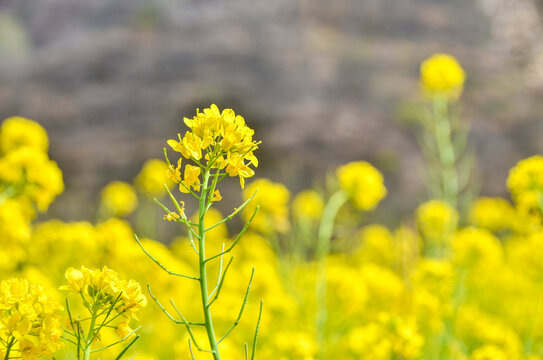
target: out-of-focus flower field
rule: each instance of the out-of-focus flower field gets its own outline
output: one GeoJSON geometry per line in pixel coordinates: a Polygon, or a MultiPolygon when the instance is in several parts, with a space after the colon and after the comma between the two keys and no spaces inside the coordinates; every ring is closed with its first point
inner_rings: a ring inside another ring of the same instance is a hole
{"type": "Polygon", "coordinates": [[[95,220],[65,223],[62,219],[36,220],[64,189],[61,169],[49,158],[47,133],[37,122],[19,117],[5,119],[0,128],[0,359],[123,359],[248,359],[257,344],[254,359],[400,359],[543,360],[543,157],[538,155],[520,161],[510,172],[506,185],[512,199],[476,197],[469,190],[470,166],[462,166],[465,152],[461,140],[466,131],[452,109],[459,103],[466,74],[453,57],[440,53],[421,64],[421,104],[415,105],[422,150],[427,158],[428,199],[415,210],[410,220],[394,230],[379,224],[367,224],[364,219],[388,193],[381,172],[363,159],[335,168],[314,188],[292,194],[285,185],[258,177],[258,146],[244,120],[229,109],[221,111],[214,106],[181,123],[179,140],[168,140],[167,154],[180,153],[184,161],[150,159],[132,183],[114,182],[104,187],[95,220]],[[223,174],[227,181],[241,181],[240,208],[231,210],[248,224],[242,237],[236,237],[241,228],[226,225],[230,217],[210,206],[222,198],[215,186],[223,174]],[[221,357],[196,349],[210,349],[209,320],[202,315],[202,288],[213,289],[210,307],[221,357]],[[205,254],[212,258],[230,248],[235,260],[220,256],[209,262],[202,287],[202,262],[193,240],[206,230],[205,254]],[[156,212],[164,216],[164,221],[180,223],[179,234],[168,246],[159,235],[161,225],[154,222],[156,212]],[[203,191],[199,206],[182,200],[203,191]]]}

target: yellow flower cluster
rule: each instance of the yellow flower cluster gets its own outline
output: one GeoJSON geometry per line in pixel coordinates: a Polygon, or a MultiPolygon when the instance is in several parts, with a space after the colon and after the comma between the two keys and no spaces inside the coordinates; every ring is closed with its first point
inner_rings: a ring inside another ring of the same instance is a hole
{"type": "MultiPolygon", "coordinates": [[[[225,170],[230,177],[239,176],[242,189],[246,178],[253,177],[254,171],[249,165],[258,166],[258,161],[253,153],[258,147],[259,143],[253,140],[254,131],[246,125],[243,117],[235,114],[232,109],[226,109],[221,112],[215,104],[214,104],[200,112],[198,109],[196,114],[192,119],[184,118],[184,122],[190,129],[183,137],[179,134],[179,141],[173,140],[168,140],[168,144],[185,158],[193,161],[197,164],[203,164],[225,170]]],[[[179,191],[186,192],[192,187],[198,192],[199,186],[200,168],[189,164],[185,166],[183,181],[180,176],[181,159],[176,169],[171,169],[173,174],[172,178],[181,182],[179,191]]]]}
{"type": "Polygon", "coordinates": [[[388,313],[383,313],[378,316],[378,320],[362,327],[356,328],[350,333],[349,338],[350,347],[359,359],[385,360],[398,358],[405,359],[415,359],[419,358],[424,341],[422,337],[418,332],[415,319],[392,318],[388,313]]]}
{"type": "Polygon", "coordinates": [[[319,193],[313,190],[305,190],[295,195],[297,196],[293,199],[292,208],[294,213],[298,218],[310,220],[318,220],[321,218],[324,208],[324,201],[319,193]]]}
{"type": "Polygon", "coordinates": [[[381,200],[386,196],[387,192],[383,182],[383,176],[377,169],[370,164],[364,161],[352,162],[342,166],[337,169],[337,175],[340,187],[345,190],[351,199],[354,206],[359,209],[367,211],[374,209],[381,200]]]}
{"type": "Polygon", "coordinates": [[[431,200],[420,205],[416,211],[416,217],[418,229],[424,238],[431,242],[436,243],[446,242],[454,232],[456,228],[458,220],[458,214],[456,210],[444,201],[438,200],[431,200]]]}
{"type": "Polygon", "coordinates": [[[48,158],[47,154],[41,151],[28,147],[23,147],[12,151],[0,158],[0,192],[12,192],[16,196],[35,204],[39,211],[46,211],[49,205],[64,189],[62,174],[56,163],[48,158]]]}
{"type": "Polygon", "coordinates": [[[114,181],[102,189],[101,194],[101,203],[104,211],[108,214],[115,216],[123,216],[128,215],[134,211],[138,204],[138,198],[133,186],[127,183],[119,181],[114,181]]]}
{"type": "Polygon", "coordinates": [[[420,70],[420,84],[423,94],[431,98],[438,96],[453,101],[460,97],[463,90],[463,86],[466,76],[464,70],[453,56],[446,54],[435,54],[421,63],[420,70]]]}
{"type": "Polygon", "coordinates": [[[162,196],[165,192],[164,184],[169,180],[166,176],[168,169],[168,165],[164,161],[157,159],[150,159],[144,163],[142,169],[136,178],[134,182],[137,189],[146,196],[151,198],[162,196]]]}
{"type": "Polygon", "coordinates": [[[25,246],[31,235],[30,221],[36,216],[36,210],[45,211],[51,203],[64,189],[62,174],[56,163],[50,160],[46,152],[48,148],[48,139],[45,130],[36,122],[18,117],[5,119],[0,126],[0,246],[6,253],[0,253],[0,272],[16,268],[25,260],[27,251],[25,246]]]}
{"type": "Polygon", "coordinates": [[[6,154],[20,148],[30,148],[39,152],[47,153],[49,144],[49,142],[47,134],[44,128],[36,122],[22,117],[12,117],[5,120],[0,127],[0,154],[6,154]]]}
{"type": "Polygon", "coordinates": [[[136,317],[136,313],[147,305],[147,298],[142,294],[140,285],[133,280],[120,280],[118,274],[105,266],[101,269],[87,268],[83,265],[80,269],[70,268],[67,269],[65,275],[68,285],[62,288],[82,295],[93,309],[102,309],[114,304],[116,313],[123,313],[127,317],[136,317]]]}
{"type": "Polygon", "coordinates": [[[250,225],[251,229],[264,234],[269,234],[273,232],[278,232],[283,233],[289,230],[290,226],[289,219],[289,212],[288,203],[290,199],[290,191],[282,184],[274,182],[267,179],[258,179],[250,183],[243,192],[243,198],[245,202],[256,193],[254,197],[243,210],[242,214],[245,221],[247,221],[251,218],[256,207],[259,206],[258,214],[254,218],[250,225]]]}
{"type": "MultiPolygon", "coordinates": [[[[442,201],[433,201],[422,204],[415,213],[416,227],[409,221],[394,230],[378,224],[361,227],[345,213],[338,217],[332,244],[334,253],[325,256],[326,272],[319,280],[313,252],[316,234],[324,203],[314,191],[304,191],[291,202],[288,188],[265,179],[252,181],[243,192],[246,200],[260,189],[243,216],[250,217],[257,204],[261,209],[252,226],[233,251],[237,259],[232,265],[209,262],[209,285],[215,285],[216,276],[228,266],[228,279],[222,284],[221,297],[213,303],[215,327],[222,336],[236,319],[251,264],[257,264],[257,272],[246,307],[247,317],[256,319],[259,309],[256,299],[265,300],[256,356],[260,359],[383,359],[542,360],[540,350],[543,346],[543,318],[537,315],[542,307],[541,286],[543,279],[543,219],[537,200],[539,159],[511,170],[509,185],[516,207],[498,198],[476,200],[469,215],[469,226],[464,227],[456,210],[442,201]],[[284,244],[291,238],[308,246],[306,254],[298,257],[278,256],[270,244],[276,234],[284,244]],[[316,284],[324,280],[326,290],[322,304],[315,300],[316,284]],[[446,249],[438,257],[425,251],[434,240],[446,249]],[[316,314],[327,313],[324,329],[317,329],[316,314]],[[315,221],[295,221],[309,218],[315,221]]],[[[38,286],[29,285],[25,280],[10,279],[0,283],[0,359],[6,358],[7,344],[18,336],[8,358],[30,359],[44,357],[66,360],[75,358],[70,345],[59,349],[61,338],[60,306],[50,298],[61,298],[57,287],[67,277],[66,287],[91,304],[107,306],[117,301],[116,322],[99,332],[92,349],[99,349],[131,334],[130,317],[137,315],[141,322],[140,338],[127,358],[139,352],[146,359],[191,359],[186,329],[157,314],[157,306],[147,306],[139,284],[152,281],[153,293],[165,306],[171,298],[191,323],[200,324],[201,304],[193,300],[200,295],[200,288],[190,281],[182,287],[142,253],[133,237],[134,230],[127,221],[112,217],[96,224],[88,222],[65,222],[55,219],[32,224],[33,211],[28,196],[9,196],[0,205],[0,272],[7,277],[24,277],[48,290],[50,297],[38,286]],[[89,267],[72,267],[84,263],[89,267]]],[[[199,268],[188,259],[195,255],[190,240],[183,238],[168,246],[151,239],[142,239],[143,245],[173,272],[197,276],[199,268]]],[[[369,181],[353,170],[342,187],[356,205],[356,196],[373,199],[374,207],[384,195],[380,174],[369,181]]],[[[242,322],[219,345],[224,359],[244,359],[244,344],[254,332],[254,322],[242,322]]],[[[226,226],[222,224],[207,232],[208,257],[218,253],[234,241],[226,226]]],[[[225,217],[211,208],[204,216],[204,227],[211,227],[225,217]]],[[[77,317],[81,310],[70,301],[74,323],[81,324],[89,316],[77,317]]],[[[101,358],[116,358],[120,349],[113,347],[102,350],[101,358]]],[[[207,339],[203,332],[195,331],[195,338],[203,345],[207,339]]],[[[182,178],[178,179],[198,187],[199,179],[182,178]]],[[[169,305],[166,310],[178,320],[176,309],[169,305]]],[[[65,325],[64,337],[70,338],[71,326],[65,325]]],[[[12,149],[0,159],[20,150],[12,149]]],[[[372,207],[360,200],[366,210],[372,207]]]]}
{"type": "Polygon", "coordinates": [[[61,336],[63,332],[59,312],[62,308],[58,302],[54,300],[38,285],[29,284],[28,280],[16,278],[0,281],[0,359],[19,359],[28,360],[40,357],[50,357],[62,347],[61,336]]]}
{"type": "Polygon", "coordinates": [[[507,200],[500,198],[480,197],[474,201],[469,214],[469,219],[472,224],[479,227],[485,228],[493,232],[497,232],[512,229],[515,225],[515,216],[516,218],[515,210],[507,200]]]}
{"type": "Polygon", "coordinates": [[[511,169],[507,181],[507,186],[517,207],[524,212],[539,216],[541,216],[543,209],[543,156],[537,155],[518,162],[515,167],[511,169]]]}
{"type": "Polygon", "coordinates": [[[453,243],[453,261],[457,263],[459,267],[480,266],[495,267],[501,263],[503,256],[503,249],[498,239],[491,233],[488,230],[469,227],[461,230],[456,234],[453,243]]]}

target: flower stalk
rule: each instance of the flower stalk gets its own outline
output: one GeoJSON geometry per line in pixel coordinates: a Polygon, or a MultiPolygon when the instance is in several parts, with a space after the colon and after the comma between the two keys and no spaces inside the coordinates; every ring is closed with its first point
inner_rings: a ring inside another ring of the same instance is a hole
{"type": "MultiPolygon", "coordinates": [[[[169,160],[166,149],[163,150],[168,168],[168,178],[178,184],[180,192],[193,196],[198,202],[197,222],[189,220],[185,213],[183,201],[178,201],[165,184],[165,188],[175,209],[171,210],[155,198],[155,202],[166,212],[164,219],[181,223],[187,228],[190,245],[198,256],[198,277],[175,273],[171,271],[149,253],[135,234],[135,238],[142,249],[157,265],[171,275],[191,279],[199,282],[203,322],[188,321],[171,299],[170,303],[180,319],[170,314],[152,293],[148,284],[150,295],[167,317],[176,323],[185,326],[189,334],[189,350],[193,359],[192,344],[200,351],[211,353],[214,360],[221,360],[219,345],[240,322],[248,300],[251,285],[254,275],[254,267],[250,278],[238,317],[228,331],[219,340],[213,322],[212,306],[219,297],[228,270],[233,260],[232,255],[223,272],[224,256],[233,250],[258,211],[258,206],[252,216],[228,248],[223,245],[222,250],[216,254],[209,255],[206,246],[206,233],[216,227],[232,219],[250,202],[254,195],[229,215],[213,225],[206,227],[205,222],[206,214],[215,202],[220,201],[222,197],[217,187],[227,176],[239,177],[241,187],[244,187],[245,179],[254,176],[254,170],[249,165],[257,166],[258,162],[253,153],[260,143],[252,140],[253,130],[246,126],[244,119],[229,108],[221,112],[213,105],[202,112],[198,111],[193,119],[184,119],[185,124],[191,129],[182,138],[179,134],[179,141],[173,140],[167,141],[171,148],[182,155],[175,167],[169,160]],[[208,262],[219,260],[219,272],[214,289],[208,289],[208,262]],[[209,348],[205,348],[199,345],[192,329],[193,325],[205,327],[209,348]],[[193,163],[186,164],[182,175],[181,169],[183,157],[193,163]]],[[[251,359],[254,359],[255,350],[261,317],[260,313],[253,341],[253,346],[251,359]]]]}

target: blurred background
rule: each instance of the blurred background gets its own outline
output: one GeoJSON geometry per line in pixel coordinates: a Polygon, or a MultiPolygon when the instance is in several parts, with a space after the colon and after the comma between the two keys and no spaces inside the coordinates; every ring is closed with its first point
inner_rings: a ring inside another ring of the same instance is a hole
{"type": "MultiPolygon", "coordinates": [[[[66,191],[54,204],[48,216],[71,220],[86,219],[96,212],[98,190],[112,180],[132,181],[147,158],[161,158],[165,140],[185,131],[182,116],[192,117],[196,109],[215,103],[221,108],[230,107],[245,118],[263,144],[257,154],[261,162],[256,176],[284,182],[294,193],[324,179],[326,172],[352,160],[368,160],[384,173],[389,195],[373,216],[383,223],[399,222],[428,196],[422,181],[423,161],[413,130],[403,121],[405,105],[419,98],[419,62],[436,52],[447,52],[458,58],[468,74],[466,89],[459,103],[463,119],[471,126],[470,141],[477,156],[477,180],[482,195],[505,195],[507,171],[520,159],[543,151],[543,121],[543,57],[542,28],[543,1],[539,0],[363,0],[277,0],[273,1],[163,0],[0,0],[0,119],[15,115],[31,118],[44,125],[51,139],[51,156],[63,169],[66,191]]],[[[233,192],[225,191],[224,209],[240,202],[237,180],[231,180],[233,192]]]]}

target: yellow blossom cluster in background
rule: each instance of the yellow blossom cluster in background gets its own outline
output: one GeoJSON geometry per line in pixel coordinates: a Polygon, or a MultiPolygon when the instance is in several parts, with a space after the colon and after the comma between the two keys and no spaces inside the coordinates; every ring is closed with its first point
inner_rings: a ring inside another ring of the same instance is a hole
{"type": "MultiPolygon", "coordinates": [[[[216,334],[229,334],[218,344],[223,360],[246,358],[245,345],[253,336],[262,298],[264,302],[255,359],[450,360],[543,360],[543,157],[537,156],[522,160],[510,171],[507,184],[512,201],[498,197],[478,197],[463,211],[443,195],[423,202],[400,224],[393,228],[369,222],[367,215],[387,196],[386,176],[368,162],[356,161],[338,167],[321,188],[305,189],[293,195],[286,186],[272,179],[258,178],[249,182],[258,163],[253,153],[259,145],[243,118],[229,109],[221,111],[214,105],[183,120],[190,130],[167,143],[181,157],[176,163],[154,159],[145,163],[133,183],[113,182],[102,190],[96,221],[36,220],[37,212],[44,211],[63,190],[62,172],[47,155],[48,143],[46,132],[37,122],[21,118],[9,118],[0,125],[0,346],[0,359],[74,359],[74,349],[84,348],[87,359],[120,359],[171,360],[192,360],[191,349],[197,359],[213,359],[209,353],[196,351],[195,343],[206,344],[200,285],[194,281],[202,268],[194,258],[194,233],[190,229],[205,228],[206,252],[210,257],[232,247],[236,262],[217,260],[207,262],[208,286],[222,291],[212,305],[216,334]],[[226,216],[210,205],[222,198],[215,185],[227,177],[237,177],[243,189],[239,199],[247,203],[226,216]],[[208,209],[199,213],[190,201],[174,200],[175,211],[148,207],[151,199],[169,197],[172,183],[188,198],[206,186],[209,191],[201,201],[208,209]],[[189,227],[172,240],[163,238],[155,219],[185,222],[189,227]],[[240,241],[225,222],[239,212],[249,225],[240,241]],[[256,268],[249,298],[244,297],[252,267],[256,268]],[[142,248],[152,254],[170,273],[165,272],[142,248]],[[141,248],[134,239],[135,232],[141,233],[141,248]],[[185,274],[185,283],[171,274],[185,274]],[[227,272],[224,282],[214,282],[227,272]],[[84,347],[77,343],[83,333],[84,347]],[[189,323],[195,332],[186,331],[189,323]]],[[[454,58],[439,53],[421,65],[423,93],[456,101],[462,92],[465,74],[454,58]]]]}
{"type": "Polygon", "coordinates": [[[456,100],[462,93],[466,76],[464,71],[458,62],[453,56],[446,54],[436,54],[422,62],[420,69],[421,75],[420,84],[423,94],[429,97],[440,96],[452,101],[456,100]]]}

